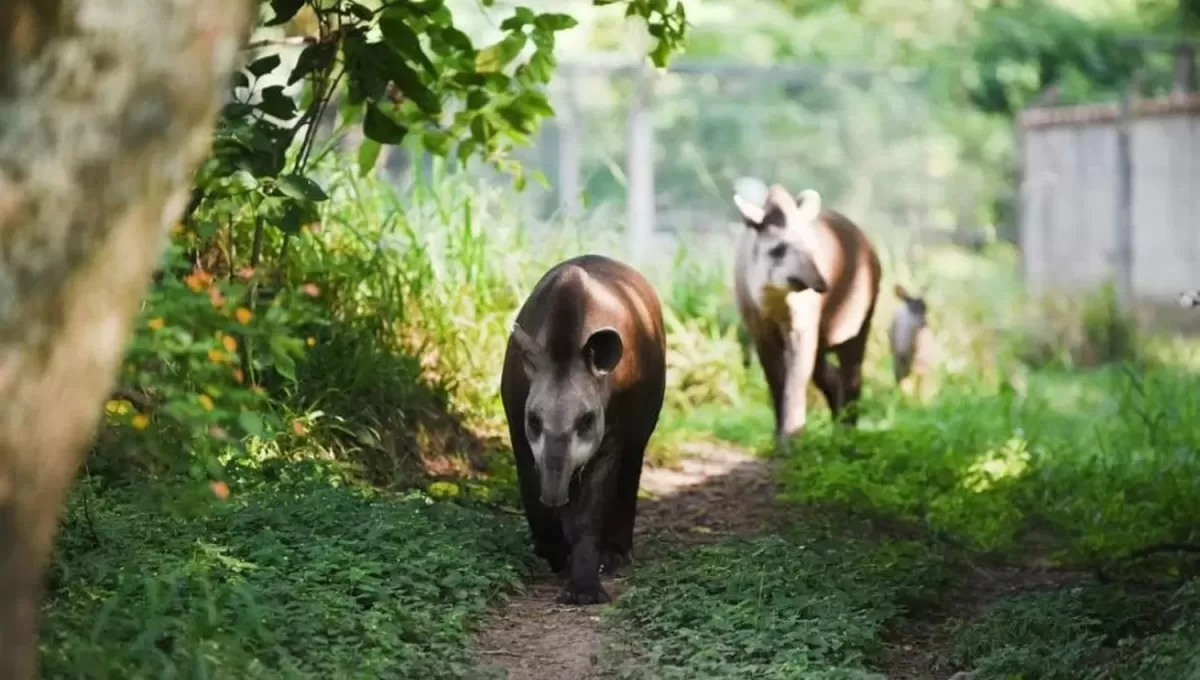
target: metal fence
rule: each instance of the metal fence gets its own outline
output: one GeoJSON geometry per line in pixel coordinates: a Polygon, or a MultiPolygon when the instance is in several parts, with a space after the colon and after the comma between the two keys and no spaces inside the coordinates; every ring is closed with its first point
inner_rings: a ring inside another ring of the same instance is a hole
{"type": "MultiPolygon", "coordinates": [[[[675,60],[669,69],[659,72],[628,60],[603,55],[560,63],[549,92],[557,117],[544,123],[532,145],[516,152],[523,165],[546,176],[549,188],[530,184],[521,198],[530,215],[547,224],[584,223],[590,228],[624,232],[633,257],[685,240],[726,239],[739,228],[731,198],[735,178],[747,175],[783,184],[794,191],[813,187],[822,193],[824,204],[848,215],[877,239],[909,242],[947,237],[975,208],[972,182],[979,172],[961,162],[957,140],[943,129],[932,108],[923,73],[796,64],[765,67],[715,61],[675,60]]],[[[469,171],[509,182],[479,163],[469,171]]],[[[391,160],[395,175],[408,171],[409,160],[391,160]]]]}

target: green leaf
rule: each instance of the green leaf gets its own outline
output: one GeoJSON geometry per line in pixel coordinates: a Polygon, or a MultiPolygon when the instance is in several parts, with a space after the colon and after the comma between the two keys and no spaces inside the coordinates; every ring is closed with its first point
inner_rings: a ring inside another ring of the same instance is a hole
{"type": "Polygon", "coordinates": [[[245,71],[238,71],[233,74],[231,86],[234,88],[248,88],[250,83],[245,71]]]}
{"type": "Polygon", "coordinates": [[[349,10],[352,15],[361,21],[369,21],[373,19],[374,13],[371,9],[356,2],[351,2],[349,5],[349,10]]]}
{"type": "Polygon", "coordinates": [[[493,73],[501,71],[503,67],[515,58],[525,46],[527,39],[524,34],[518,33],[510,35],[480,51],[476,57],[475,67],[477,72],[484,73],[493,73]]]}
{"type": "Polygon", "coordinates": [[[377,105],[371,104],[366,107],[363,125],[363,132],[367,138],[383,144],[395,145],[400,144],[408,133],[408,128],[395,121],[380,110],[377,105]]]}
{"type": "Polygon", "coordinates": [[[277,185],[281,192],[285,195],[298,200],[306,200],[314,202],[320,202],[328,200],[329,196],[324,191],[316,182],[305,176],[297,174],[289,174],[278,177],[277,185]]]}
{"type": "Polygon", "coordinates": [[[261,417],[255,413],[248,411],[242,411],[238,417],[238,421],[239,425],[246,434],[261,438],[265,437],[265,433],[261,417]]]}
{"type": "Polygon", "coordinates": [[[316,220],[317,216],[314,203],[307,201],[298,201],[288,196],[282,202],[282,208],[274,222],[277,227],[285,233],[293,234],[298,233],[303,226],[316,220]]]}
{"type": "Polygon", "coordinates": [[[249,65],[246,70],[256,77],[261,77],[271,72],[281,64],[281,57],[277,54],[272,54],[256,60],[249,65]]]}
{"type": "Polygon", "coordinates": [[[408,24],[406,14],[393,10],[386,10],[380,21],[380,28],[385,42],[400,54],[421,64],[424,69],[432,76],[436,77],[437,68],[422,50],[419,37],[408,24]]]}
{"type": "Polygon", "coordinates": [[[448,45],[464,53],[467,53],[473,56],[475,52],[474,46],[470,38],[463,32],[452,26],[446,26],[441,29],[440,36],[448,45]]]}
{"type": "Polygon", "coordinates": [[[274,18],[264,24],[267,26],[273,26],[285,23],[294,17],[297,12],[303,7],[305,0],[271,0],[270,3],[274,12],[274,18]]]}
{"type": "Polygon", "coordinates": [[[468,109],[477,110],[484,108],[490,100],[490,96],[486,91],[479,89],[475,89],[470,91],[467,97],[466,102],[468,109]]]}
{"type": "Polygon", "coordinates": [[[291,119],[295,115],[296,109],[294,100],[283,93],[283,86],[277,85],[262,89],[262,100],[257,104],[257,108],[261,111],[276,118],[283,120],[291,119]]]}
{"type": "Polygon", "coordinates": [[[229,184],[231,188],[243,192],[247,192],[252,191],[258,187],[258,181],[251,173],[244,169],[237,169],[229,178],[229,184]]]}
{"type": "Polygon", "coordinates": [[[578,21],[569,15],[556,13],[545,13],[537,16],[534,22],[535,28],[546,31],[559,31],[571,29],[578,25],[578,21]]]}
{"type": "Polygon", "coordinates": [[[251,105],[239,102],[232,102],[225,105],[222,111],[222,116],[226,118],[235,119],[242,118],[250,114],[255,109],[251,105]]]}
{"type": "Polygon", "coordinates": [[[533,11],[523,6],[517,6],[514,15],[509,17],[502,21],[499,27],[501,31],[508,31],[519,30],[525,26],[533,23],[536,17],[533,11]]]}
{"type": "Polygon", "coordinates": [[[360,144],[357,155],[357,159],[360,175],[365,176],[374,168],[383,146],[377,141],[368,137],[360,144]]]}
{"type": "Polygon", "coordinates": [[[268,343],[273,364],[275,368],[283,377],[292,382],[296,382],[295,369],[296,364],[290,353],[288,343],[286,338],[272,335],[268,343]]]}
{"type": "Polygon", "coordinates": [[[307,46],[300,54],[287,82],[289,86],[299,81],[311,73],[324,71],[331,66],[336,55],[336,43],[321,43],[307,46]]]}

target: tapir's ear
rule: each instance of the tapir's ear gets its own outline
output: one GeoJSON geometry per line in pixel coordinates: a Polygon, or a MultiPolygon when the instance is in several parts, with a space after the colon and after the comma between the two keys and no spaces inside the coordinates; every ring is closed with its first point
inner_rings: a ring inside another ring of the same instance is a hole
{"type": "Polygon", "coordinates": [[[521,354],[524,369],[528,377],[532,378],[533,375],[543,368],[545,361],[544,351],[540,344],[518,324],[514,323],[512,329],[512,339],[521,354]]]}
{"type": "Polygon", "coordinates": [[[597,330],[590,335],[584,346],[584,354],[590,369],[596,376],[603,376],[609,374],[615,369],[623,355],[623,343],[618,332],[613,327],[606,327],[597,330]]]}
{"type": "Polygon", "coordinates": [[[751,204],[739,194],[735,193],[733,199],[734,203],[741,215],[746,225],[755,229],[761,229],[766,215],[765,211],[762,207],[751,204]]]}
{"type": "Polygon", "coordinates": [[[894,288],[894,292],[897,298],[901,300],[907,300],[909,296],[905,288],[900,284],[896,284],[894,288]]]}
{"type": "Polygon", "coordinates": [[[810,225],[816,222],[820,215],[822,208],[822,198],[817,190],[807,189],[796,195],[795,200],[797,207],[797,219],[803,224],[810,225]]]}

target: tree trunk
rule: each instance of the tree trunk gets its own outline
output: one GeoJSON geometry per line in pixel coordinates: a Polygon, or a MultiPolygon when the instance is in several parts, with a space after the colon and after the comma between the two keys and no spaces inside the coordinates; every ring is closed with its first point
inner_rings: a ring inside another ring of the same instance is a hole
{"type": "Polygon", "coordinates": [[[0,582],[0,679],[32,680],[35,676],[43,574],[51,552],[61,507],[96,425],[122,359],[131,325],[160,254],[164,232],[182,216],[195,166],[207,155],[220,96],[250,29],[254,0],[0,0],[0,395],[0,582]]]}

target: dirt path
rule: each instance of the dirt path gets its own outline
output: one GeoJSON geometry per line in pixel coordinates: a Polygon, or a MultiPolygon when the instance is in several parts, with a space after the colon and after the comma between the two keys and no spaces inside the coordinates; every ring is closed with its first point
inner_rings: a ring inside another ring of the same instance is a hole
{"type": "MultiPolygon", "coordinates": [[[[660,551],[712,540],[729,533],[756,532],[765,529],[770,521],[774,488],[769,463],[726,445],[692,444],[683,451],[684,458],[678,469],[646,468],[640,487],[651,497],[640,500],[634,551],[634,560],[652,559],[660,551]]],[[[506,670],[509,680],[591,680],[610,677],[600,662],[605,640],[600,627],[600,608],[557,605],[554,600],[560,586],[549,572],[540,574],[526,590],[510,599],[507,605],[491,618],[476,640],[475,651],[482,665],[506,670]]],[[[616,601],[624,589],[624,578],[602,578],[603,586],[616,601]]]]}

